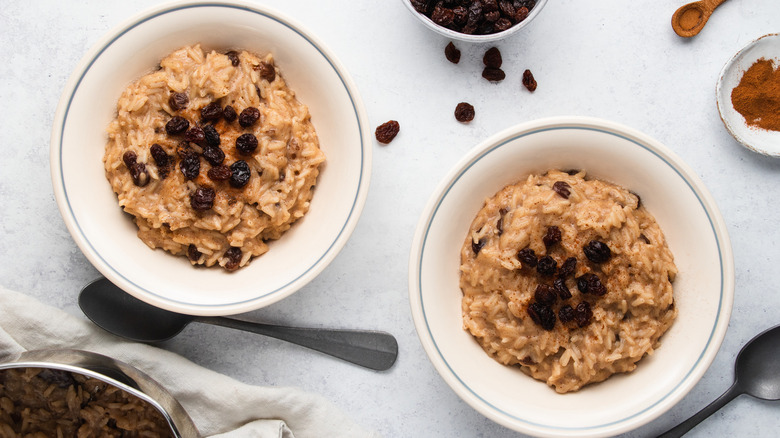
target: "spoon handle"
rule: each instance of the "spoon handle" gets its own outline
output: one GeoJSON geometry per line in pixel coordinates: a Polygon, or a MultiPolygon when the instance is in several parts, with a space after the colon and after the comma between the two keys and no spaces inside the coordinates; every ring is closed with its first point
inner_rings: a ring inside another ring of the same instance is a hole
{"type": "Polygon", "coordinates": [[[287,327],[251,322],[222,317],[196,317],[195,321],[217,325],[268,336],[312,349],[347,361],[371,369],[381,371],[389,369],[395,363],[398,352],[398,345],[396,339],[388,333],[376,331],[287,327]]]}
{"type": "Polygon", "coordinates": [[[670,430],[658,436],[658,438],[679,438],[689,431],[702,421],[721,408],[737,396],[743,392],[736,381],[732,386],[717,399],[691,417],[670,430]]]}
{"type": "Polygon", "coordinates": [[[710,14],[714,11],[714,9],[726,1],[727,0],[705,0],[705,4],[707,8],[707,13],[710,14]]]}

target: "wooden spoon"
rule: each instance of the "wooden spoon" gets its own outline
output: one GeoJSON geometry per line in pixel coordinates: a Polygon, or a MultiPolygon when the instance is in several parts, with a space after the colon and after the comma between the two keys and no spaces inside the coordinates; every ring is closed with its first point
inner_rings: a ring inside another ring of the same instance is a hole
{"type": "Polygon", "coordinates": [[[681,37],[692,37],[698,34],[702,29],[715,9],[726,0],[702,0],[687,4],[681,7],[673,14],[671,22],[673,30],[681,37]]]}

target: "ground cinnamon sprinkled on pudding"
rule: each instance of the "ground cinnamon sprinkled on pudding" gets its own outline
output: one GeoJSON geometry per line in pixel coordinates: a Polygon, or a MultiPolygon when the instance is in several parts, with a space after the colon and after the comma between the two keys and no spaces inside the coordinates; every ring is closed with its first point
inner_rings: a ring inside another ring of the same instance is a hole
{"type": "Polygon", "coordinates": [[[563,172],[552,170],[542,175],[531,175],[525,181],[507,186],[487,200],[472,223],[461,250],[460,285],[463,293],[462,304],[463,324],[488,354],[502,364],[520,366],[524,372],[547,383],[560,393],[578,390],[585,385],[606,379],[613,374],[632,371],[639,360],[659,346],[659,339],[676,318],[672,286],[677,270],[661,229],[649,212],[641,205],[638,196],[621,187],[600,180],[587,178],[584,172],[563,172]]]}
{"type": "Polygon", "coordinates": [[[743,75],[738,85],[732,90],[731,97],[733,106],[745,119],[748,125],[762,129],[780,131],[780,69],[776,69],[772,61],[762,58],[754,63],[743,75]]]}

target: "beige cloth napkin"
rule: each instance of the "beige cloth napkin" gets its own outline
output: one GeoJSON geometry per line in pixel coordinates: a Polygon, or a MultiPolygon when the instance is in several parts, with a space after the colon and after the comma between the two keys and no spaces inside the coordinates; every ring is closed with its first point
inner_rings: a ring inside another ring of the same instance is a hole
{"type": "Polygon", "coordinates": [[[293,388],[251,386],[199,366],[176,354],[148,345],[125,341],[100,329],[85,318],[79,318],[40,302],[33,298],[0,286],[0,363],[26,350],[59,348],[86,350],[102,354],[133,365],[163,385],[183,406],[194,421],[202,435],[223,438],[257,437],[287,438],[328,437],[379,437],[376,433],[368,432],[357,425],[335,406],[323,397],[293,388]]]}

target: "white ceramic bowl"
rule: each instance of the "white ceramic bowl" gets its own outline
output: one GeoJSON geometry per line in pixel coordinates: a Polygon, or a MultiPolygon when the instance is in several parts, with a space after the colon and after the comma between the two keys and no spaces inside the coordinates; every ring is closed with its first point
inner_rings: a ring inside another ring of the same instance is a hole
{"type": "Polygon", "coordinates": [[[447,38],[460,41],[475,43],[481,43],[494,42],[508,37],[518,32],[529,24],[541,11],[546,4],[548,0],[537,0],[535,6],[530,10],[527,18],[521,22],[504,31],[485,35],[472,35],[459,32],[443,27],[435,23],[428,17],[416,11],[409,0],[401,0],[409,11],[427,28],[447,38]]]}
{"type": "Polygon", "coordinates": [[[237,1],[173,2],[143,12],[112,30],[86,54],[67,83],[56,112],[51,140],[51,168],[55,195],[64,221],[80,249],[102,274],[134,296],[156,306],[183,313],[203,315],[220,315],[244,312],[276,302],[299,289],[323,270],[343,247],[357,223],[367,195],[371,168],[371,134],[363,105],[353,81],[331,51],[303,26],[259,4],[237,1]],[[107,140],[106,128],[115,115],[117,98],[129,83],[155,68],[160,59],[177,48],[199,42],[206,49],[242,48],[257,53],[273,52],[278,67],[300,101],[308,106],[327,161],[322,168],[309,212],[279,240],[270,242],[270,251],[252,261],[248,266],[230,274],[221,269],[194,269],[185,258],[173,256],[161,250],[150,250],[136,235],[136,227],[120,208],[104,173],[102,158],[107,140]]]}
{"type": "Polygon", "coordinates": [[[727,129],[736,140],[750,150],[769,156],[780,156],[780,132],[761,129],[747,125],[745,118],[733,107],[731,96],[732,91],[739,83],[746,70],[750,68],[756,61],[762,58],[774,61],[776,68],[780,63],[780,34],[768,34],[757,39],[748,44],[726,63],[721,72],[716,88],[716,96],[718,109],[722,120],[727,129]]]}
{"type": "Polygon", "coordinates": [[[733,301],[734,281],[733,257],[727,230],[713,200],[696,174],[665,146],[647,136],[618,124],[591,118],[551,118],[522,124],[494,135],[473,150],[454,167],[435,190],[422,215],[414,237],[409,265],[409,292],[414,323],[423,346],[437,371],[460,397],[483,415],[513,430],[536,436],[609,436],[628,431],[654,419],[674,405],[697,383],[716,355],[727,329],[733,301]],[[514,367],[503,366],[487,355],[470,334],[462,328],[459,281],[459,251],[471,222],[486,199],[508,184],[521,180],[529,174],[553,168],[586,170],[590,176],[610,181],[636,192],[663,229],[679,270],[674,286],[679,315],[654,354],[642,360],[633,373],[616,375],[603,382],[585,387],[578,392],[562,395],[514,367]]]}

